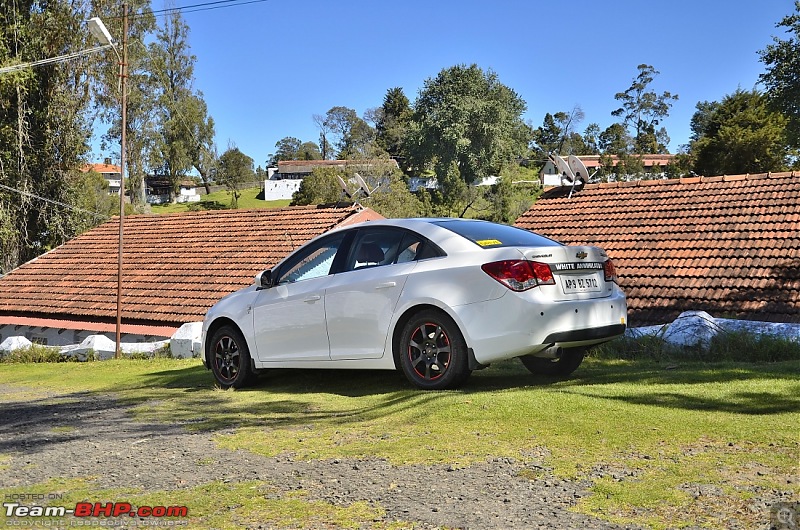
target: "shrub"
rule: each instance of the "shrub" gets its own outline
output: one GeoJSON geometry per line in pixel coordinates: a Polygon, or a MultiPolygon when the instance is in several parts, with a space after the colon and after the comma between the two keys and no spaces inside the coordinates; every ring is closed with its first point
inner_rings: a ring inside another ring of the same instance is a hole
{"type": "Polygon", "coordinates": [[[173,357],[171,353],[170,345],[168,343],[163,346],[152,352],[137,352],[125,354],[125,358],[132,359],[153,359],[164,358],[168,359],[173,357]]]}
{"type": "Polygon", "coordinates": [[[706,362],[772,362],[800,360],[800,343],[785,337],[741,331],[729,332],[721,331],[712,338],[707,348],[699,347],[680,347],[669,344],[659,335],[644,335],[637,337],[624,336],[599,346],[591,352],[594,357],[606,359],[665,361],[696,360],[706,362]]]}
{"type": "Polygon", "coordinates": [[[31,363],[62,362],[76,360],[73,358],[61,355],[59,349],[36,344],[32,344],[31,346],[14,350],[9,352],[4,352],[0,357],[0,362],[7,363],[31,363]]]}
{"type": "Polygon", "coordinates": [[[713,338],[703,360],[712,361],[776,362],[781,361],[800,360],[800,343],[787,338],[768,334],[757,334],[740,331],[733,332],[721,332],[713,338]]]}

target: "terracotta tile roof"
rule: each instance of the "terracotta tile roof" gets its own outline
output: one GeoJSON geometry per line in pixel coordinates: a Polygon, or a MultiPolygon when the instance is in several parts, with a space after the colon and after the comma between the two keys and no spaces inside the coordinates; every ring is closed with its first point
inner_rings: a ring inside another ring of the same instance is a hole
{"type": "MultiPolygon", "coordinates": [[[[644,167],[652,167],[657,165],[663,167],[673,161],[676,155],[668,154],[645,154],[640,156],[644,167]]],[[[600,166],[600,155],[580,155],[578,157],[588,169],[593,169],[600,166]]],[[[612,154],[611,159],[612,164],[616,166],[619,161],[618,156],[612,154]]]]}
{"type": "Polygon", "coordinates": [[[278,173],[288,174],[307,173],[311,173],[315,167],[338,167],[343,168],[348,167],[367,169],[377,164],[391,164],[397,167],[397,161],[393,159],[386,160],[382,159],[366,159],[362,160],[302,160],[278,161],[278,173]]]}
{"type": "MultiPolygon", "coordinates": [[[[370,209],[304,206],[273,209],[205,211],[165,215],[138,215],[126,217],[124,223],[122,319],[129,324],[157,326],[173,326],[202,319],[207,309],[223,296],[251,283],[256,273],[275,264],[294,248],[331,228],[382,217],[370,209]]],[[[116,300],[119,222],[116,218],[19,267],[0,279],[0,317],[17,317],[116,322],[116,300]]]]}
{"type": "Polygon", "coordinates": [[[88,164],[82,167],[80,171],[87,172],[93,170],[98,173],[115,173],[119,174],[121,171],[120,166],[116,165],[96,163],[98,164],[88,164]]]}
{"type": "Polygon", "coordinates": [[[316,167],[335,166],[335,167],[348,165],[348,160],[289,160],[287,161],[278,161],[278,166],[279,168],[287,166],[303,166],[316,167]]]}
{"type": "Polygon", "coordinates": [[[516,222],[517,226],[533,230],[568,244],[593,244],[603,247],[615,261],[621,284],[628,296],[630,325],[668,323],[684,310],[705,310],[715,316],[735,316],[748,319],[778,322],[800,322],[800,173],[775,174],[685,178],[678,180],[658,180],[591,185],[567,199],[569,189],[555,188],[548,191],[516,222]]]}

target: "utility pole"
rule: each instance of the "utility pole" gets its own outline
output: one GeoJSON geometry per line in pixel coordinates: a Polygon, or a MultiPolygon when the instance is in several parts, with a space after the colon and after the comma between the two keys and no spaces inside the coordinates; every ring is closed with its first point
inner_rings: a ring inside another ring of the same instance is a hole
{"type": "Polygon", "coordinates": [[[116,317],[116,345],[115,358],[121,358],[121,307],[123,256],[124,210],[124,201],[125,187],[124,183],[126,170],[126,140],[127,118],[127,88],[128,66],[127,48],[128,34],[128,3],[122,3],[123,13],[122,58],[120,67],[121,87],[121,144],[120,177],[119,222],[118,257],[118,275],[116,317]]]}

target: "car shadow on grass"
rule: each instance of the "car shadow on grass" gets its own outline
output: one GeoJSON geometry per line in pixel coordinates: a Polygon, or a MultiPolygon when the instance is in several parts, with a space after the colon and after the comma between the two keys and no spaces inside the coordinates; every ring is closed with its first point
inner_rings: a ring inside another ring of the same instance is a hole
{"type": "Polygon", "coordinates": [[[335,421],[344,426],[404,412],[415,407],[427,407],[448,396],[505,393],[555,392],[639,405],[698,411],[716,411],[753,415],[766,415],[800,411],[800,372],[794,363],[712,365],[696,363],[664,366],[657,363],[625,362],[588,359],[570,378],[556,378],[531,375],[517,360],[505,361],[474,373],[460,389],[443,391],[424,391],[413,388],[399,372],[370,370],[269,370],[250,387],[233,391],[216,390],[211,374],[200,366],[155,371],[137,377],[120,388],[61,393],[52,389],[49,396],[30,398],[4,393],[0,410],[0,453],[22,450],[29,451],[70,440],[91,440],[97,436],[129,436],[113,427],[113,423],[122,419],[133,422],[126,427],[141,436],[190,430],[213,431],[243,427],[276,428],[300,428],[320,422],[335,421]],[[699,385],[744,382],[727,393],[708,396],[699,385]],[[326,395],[354,398],[346,401],[325,399],[326,395]]]}

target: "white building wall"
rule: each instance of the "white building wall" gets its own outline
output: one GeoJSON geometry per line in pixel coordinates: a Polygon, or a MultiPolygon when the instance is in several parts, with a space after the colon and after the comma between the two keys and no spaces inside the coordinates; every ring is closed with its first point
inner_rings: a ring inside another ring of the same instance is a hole
{"type": "Polygon", "coordinates": [[[287,200],[291,199],[293,194],[299,189],[302,179],[285,179],[281,180],[264,180],[264,200],[287,200]]]}

